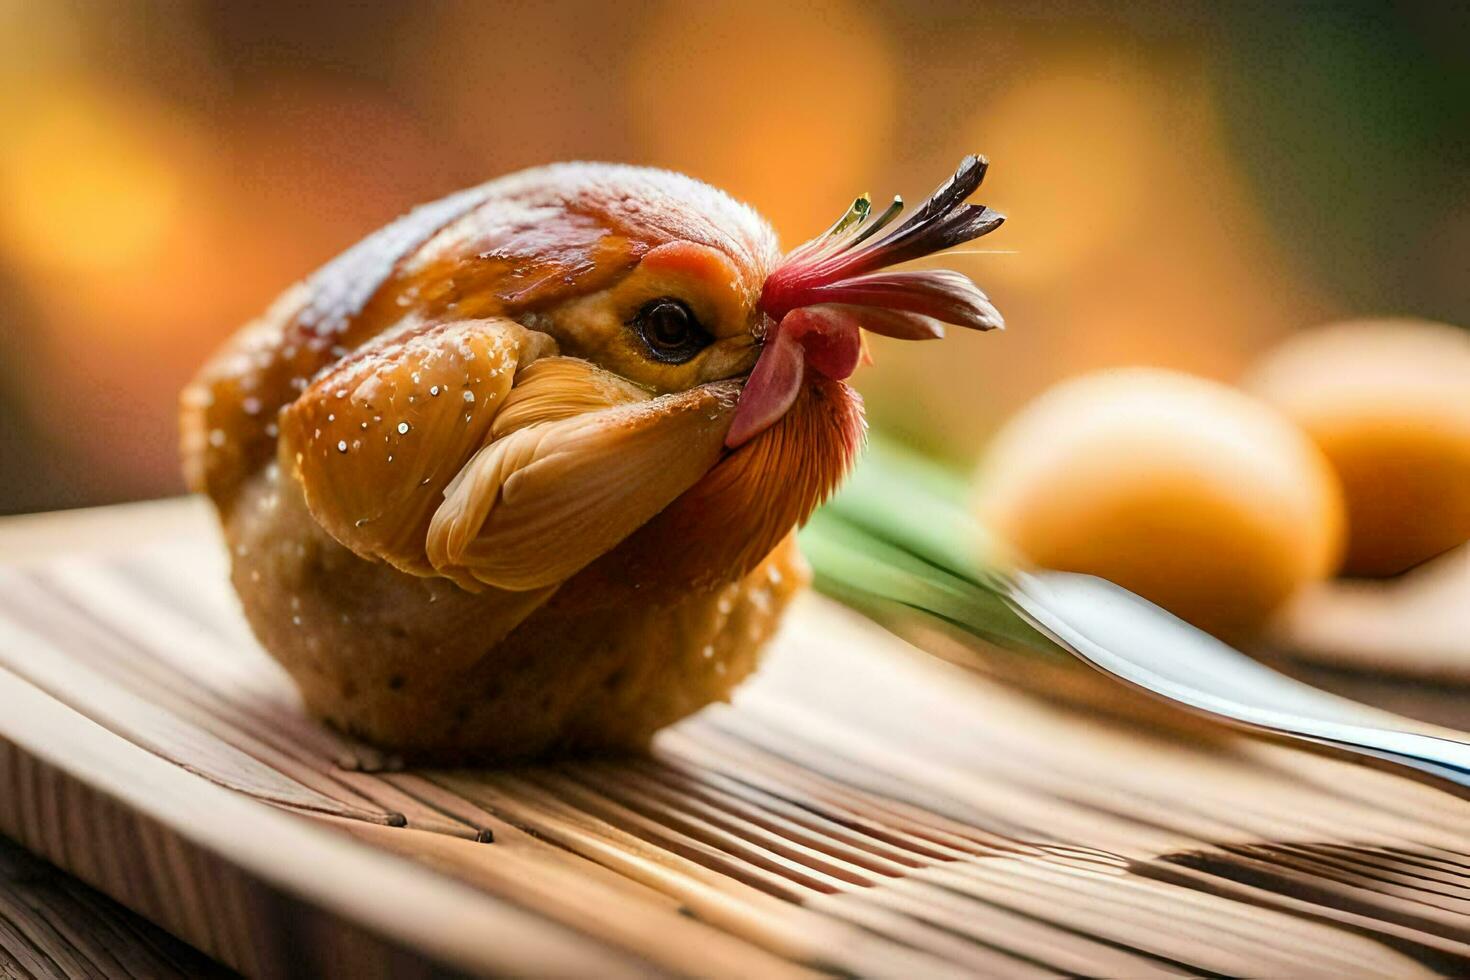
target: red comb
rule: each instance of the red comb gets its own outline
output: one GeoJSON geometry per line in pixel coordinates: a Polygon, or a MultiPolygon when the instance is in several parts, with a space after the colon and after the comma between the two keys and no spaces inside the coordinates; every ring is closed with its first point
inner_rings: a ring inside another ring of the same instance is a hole
{"type": "Polygon", "coordinates": [[[966,275],[950,270],[880,271],[982,237],[1003,223],[1004,216],[983,206],[965,203],[982,181],[989,163],[975,154],[965,158],[954,174],[904,221],[885,233],[904,208],[900,198],[875,218],[869,197],[861,196],[827,232],[792,251],[765,280],[759,307],[776,326],[763,340],[762,352],[745,386],[725,444],[736,449],[777,422],[796,402],[808,368],[839,382],[851,375],[863,357],[862,329],[907,341],[943,337],[943,322],[986,331],[1004,326],[1001,316],[982,291],[966,275]]]}
{"type": "Polygon", "coordinates": [[[794,249],[766,279],[760,306],[776,323],[794,309],[821,304],[839,304],[872,308],[863,325],[874,332],[907,339],[942,336],[941,322],[982,330],[1003,327],[1003,319],[982,291],[962,274],[947,270],[920,270],[883,273],[879,270],[938,252],[986,235],[1004,222],[1004,216],[984,206],[964,202],[981,184],[989,164],[985,158],[971,154],[962,161],[955,173],[899,225],[882,234],[904,209],[900,198],[875,217],[868,196],[859,197],[839,221],[820,236],[794,249]]]}

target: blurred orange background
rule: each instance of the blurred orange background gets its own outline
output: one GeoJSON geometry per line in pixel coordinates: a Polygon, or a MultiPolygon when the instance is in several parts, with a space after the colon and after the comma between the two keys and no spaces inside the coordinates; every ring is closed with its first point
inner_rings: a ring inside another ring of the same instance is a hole
{"type": "Polygon", "coordinates": [[[1003,335],[958,335],[941,346],[874,342],[878,365],[859,376],[874,421],[952,459],[971,459],[1004,415],[1054,380],[1103,365],[1152,363],[1231,380],[1257,351],[1289,331],[1340,316],[1392,311],[1470,325],[1470,8],[1455,4],[1377,6],[1045,3],[1025,5],[823,2],[397,4],[341,5],[0,1],[0,513],[177,493],[175,395],[204,356],[287,285],[412,205],[514,169],[565,158],[622,160],[686,170],[757,206],[791,246],[828,225],[858,191],[921,198],[970,150],[988,154],[992,171],[978,198],[1011,218],[979,251],[946,260],[989,290],[1011,325],[1003,335]]]}

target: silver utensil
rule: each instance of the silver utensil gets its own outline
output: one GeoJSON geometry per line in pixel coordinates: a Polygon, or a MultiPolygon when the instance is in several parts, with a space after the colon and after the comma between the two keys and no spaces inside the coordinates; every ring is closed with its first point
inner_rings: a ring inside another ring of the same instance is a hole
{"type": "Polygon", "coordinates": [[[1470,800],[1470,735],[1413,721],[1320,690],[1275,671],[1125,589],[1097,577],[1064,572],[1025,572],[1006,575],[1003,597],[1021,617],[1054,642],[1094,668],[1149,695],[1238,728],[1410,776],[1470,800]]]}
{"type": "Polygon", "coordinates": [[[917,611],[1019,656],[1075,657],[1106,675],[1159,700],[1254,734],[1410,776],[1470,800],[1470,734],[1408,719],[1331,694],[1285,676],[1116,584],[1088,575],[1017,568],[981,528],[964,502],[966,487],[954,474],[892,443],[877,438],[845,489],[812,519],[801,541],[816,570],[818,587],[857,606],[917,611]]]}

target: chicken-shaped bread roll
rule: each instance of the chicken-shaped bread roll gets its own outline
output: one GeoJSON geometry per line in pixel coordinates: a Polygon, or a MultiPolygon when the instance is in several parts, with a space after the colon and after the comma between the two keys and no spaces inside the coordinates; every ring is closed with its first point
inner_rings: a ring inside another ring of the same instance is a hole
{"type": "Polygon", "coordinates": [[[940,321],[984,330],[1001,325],[997,311],[966,277],[950,271],[881,271],[985,234],[1003,218],[966,200],[983,178],[985,161],[973,157],[904,223],[899,202],[879,214],[861,197],[832,229],[783,258],[771,229],[754,211],[706,185],[674,173],[619,165],[565,164],[524,171],[424,206],[377,232],[284,294],[261,319],[242,329],[185,390],[181,417],[187,479],[216,504],[232,554],[233,581],[255,634],[297,682],[309,710],[350,733],[421,759],[489,762],[554,752],[641,747],[660,728],[727,694],[752,669],[787,604],[808,578],[792,533],[844,477],[864,437],[862,405],[845,380],[864,356],[860,328],[911,340],[941,336],[940,321]]]}

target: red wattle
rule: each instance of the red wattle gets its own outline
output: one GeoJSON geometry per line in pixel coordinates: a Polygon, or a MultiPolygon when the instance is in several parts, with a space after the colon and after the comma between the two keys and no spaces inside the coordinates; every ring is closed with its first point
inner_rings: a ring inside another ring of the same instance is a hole
{"type": "Polygon", "coordinates": [[[787,314],[768,338],[758,360],[745,385],[725,445],[731,449],[739,446],[778,421],[797,399],[807,366],[834,380],[844,380],[854,372],[862,356],[861,336],[857,319],[848,311],[831,307],[800,308],[787,314]]]}
{"type": "Polygon", "coordinates": [[[788,411],[799,393],[805,371],[805,357],[801,347],[791,335],[778,327],[768,339],[742,391],[731,427],[724,443],[729,448],[736,448],[775,423],[788,411]]]}
{"type": "Polygon", "coordinates": [[[784,317],[778,329],[791,334],[803,348],[809,365],[833,380],[844,380],[852,375],[860,362],[862,354],[860,320],[847,310],[830,306],[815,306],[796,309],[784,317]]]}

